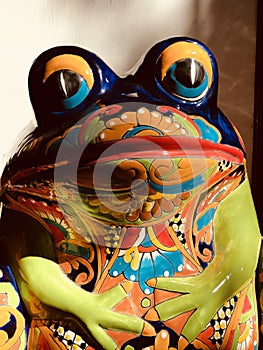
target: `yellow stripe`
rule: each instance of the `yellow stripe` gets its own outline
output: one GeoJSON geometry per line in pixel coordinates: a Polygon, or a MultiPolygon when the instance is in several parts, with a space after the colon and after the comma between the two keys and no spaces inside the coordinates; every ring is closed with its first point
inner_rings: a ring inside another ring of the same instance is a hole
{"type": "Polygon", "coordinates": [[[158,248],[165,251],[174,251],[178,250],[178,249],[176,245],[172,247],[169,247],[165,246],[162,244],[160,242],[157,238],[154,232],[152,227],[148,227],[148,231],[151,242],[158,248]]]}
{"type": "Polygon", "coordinates": [[[213,73],[212,67],[211,60],[207,52],[200,46],[196,43],[186,42],[178,42],[171,45],[163,51],[160,57],[161,69],[161,80],[163,80],[170,66],[177,61],[187,58],[192,58],[202,63],[206,70],[208,74],[208,86],[210,87],[212,83],[213,73]]]}
{"type": "Polygon", "coordinates": [[[251,323],[247,322],[246,327],[244,331],[240,337],[238,338],[238,342],[241,343],[247,339],[250,329],[250,324],[251,323]]]}
{"type": "Polygon", "coordinates": [[[47,80],[50,75],[57,71],[65,69],[71,70],[81,75],[86,81],[89,87],[90,90],[94,84],[94,79],[92,71],[88,63],[81,57],[76,55],[69,54],[65,54],[63,55],[57,56],[48,61],[45,68],[45,72],[43,80],[43,84],[47,80]]]}

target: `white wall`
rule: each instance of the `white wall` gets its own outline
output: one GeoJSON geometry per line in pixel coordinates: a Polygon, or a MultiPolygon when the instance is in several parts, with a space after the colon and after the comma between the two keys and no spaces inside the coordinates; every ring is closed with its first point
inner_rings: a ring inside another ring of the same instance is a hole
{"type": "Polygon", "coordinates": [[[244,137],[248,147],[249,158],[251,158],[253,113],[253,97],[255,34],[255,0],[102,0],[13,0],[1,2],[0,21],[0,53],[1,72],[0,95],[1,103],[0,122],[0,157],[8,150],[13,139],[17,139],[17,134],[32,120],[33,116],[27,89],[27,75],[33,60],[43,51],[53,46],[62,45],[77,45],[95,52],[117,72],[121,75],[128,71],[153,44],[162,39],[177,35],[193,36],[209,45],[218,59],[220,71],[220,93],[219,104],[228,116],[234,120],[244,137]]]}

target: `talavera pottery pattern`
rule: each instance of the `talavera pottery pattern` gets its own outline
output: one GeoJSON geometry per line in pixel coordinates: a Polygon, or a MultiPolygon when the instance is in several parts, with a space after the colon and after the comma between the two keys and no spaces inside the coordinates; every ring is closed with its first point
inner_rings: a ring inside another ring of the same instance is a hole
{"type": "Polygon", "coordinates": [[[73,46],[52,48],[39,56],[33,64],[29,76],[29,91],[38,126],[23,140],[6,165],[1,179],[1,199],[2,205],[0,247],[1,251],[0,288],[0,349],[61,350],[112,350],[239,349],[258,349],[260,324],[258,317],[255,278],[261,240],[246,171],[245,149],[241,138],[234,126],[217,107],[218,74],[215,58],[206,46],[195,40],[180,37],[168,39],[157,44],[150,50],[135,74],[124,77],[117,76],[104,62],[91,52],[73,46]]]}

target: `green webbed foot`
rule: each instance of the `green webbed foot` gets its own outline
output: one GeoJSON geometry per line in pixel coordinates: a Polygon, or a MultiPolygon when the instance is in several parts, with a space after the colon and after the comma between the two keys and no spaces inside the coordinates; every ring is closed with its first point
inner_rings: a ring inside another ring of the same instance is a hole
{"type": "Polygon", "coordinates": [[[182,335],[191,343],[206,327],[221,306],[232,297],[242,290],[250,283],[254,276],[257,263],[261,239],[254,207],[248,182],[246,179],[241,185],[220,203],[216,211],[213,222],[214,230],[214,258],[204,270],[198,275],[186,277],[173,277],[165,278],[161,277],[154,279],[148,281],[149,286],[162,290],[181,293],[178,297],[172,298],[157,305],[146,314],[146,320],[159,320],[166,321],[188,311],[193,311],[183,328],[182,335]]]}
{"type": "Polygon", "coordinates": [[[111,337],[106,333],[106,329],[137,334],[142,334],[146,336],[152,336],[156,334],[154,328],[145,321],[135,316],[119,313],[112,310],[115,306],[125,298],[129,292],[130,288],[130,283],[120,284],[101,294],[90,293],[82,289],[73,282],[63,273],[58,264],[50,260],[39,257],[26,257],[20,260],[21,273],[28,288],[45,304],[75,315],[84,323],[92,336],[104,349],[109,350],[117,349],[117,346],[111,337]]]}
{"type": "Polygon", "coordinates": [[[158,289],[174,292],[183,293],[180,296],[170,299],[159,304],[145,315],[147,320],[156,320],[167,321],[181,314],[192,310],[193,312],[188,319],[182,331],[182,335],[191,343],[205,328],[216,312],[222,305],[224,302],[224,296],[217,293],[217,289],[213,283],[206,283],[201,276],[192,276],[194,277],[176,278],[159,278],[151,280],[147,284],[158,289]]]}

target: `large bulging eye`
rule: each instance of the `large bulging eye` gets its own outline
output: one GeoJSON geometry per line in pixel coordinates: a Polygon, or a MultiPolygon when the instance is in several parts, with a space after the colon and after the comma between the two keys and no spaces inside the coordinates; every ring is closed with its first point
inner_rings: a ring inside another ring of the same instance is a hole
{"type": "Polygon", "coordinates": [[[94,83],[94,77],[90,65],[80,56],[69,54],[65,54],[54,57],[46,63],[43,80],[43,92],[46,100],[53,110],[58,111],[63,111],[72,109],[78,106],[86,99],[93,87],[94,83]]]}
{"type": "Polygon", "coordinates": [[[206,91],[208,87],[208,76],[203,65],[195,59],[191,58],[186,58],[178,61],[172,64],[168,70],[162,82],[163,87],[169,92],[173,95],[189,99],[194,99],[198,97],[200,98],[206,91]]]}
{"type": "Polygon", "coordinates": [[[183,100],[192,101],[196,101],[204,97],[211,86],[214,78],[211,58],[206,48],[195,42],[186,41],[182,40],[174,43],[167,47],[159,56],[156,67],[156,78],[163,89],[168,93],[183,100]]]}
{"type": "Polygon", "coordinates": [[[44,84],[44,88],[45,94],[50,104],[58,109],[72,109],[78,105],[88,96],[89,90],[87,83],[81,75],[77,73],[66,69],[54,72],[50,75],[44,84]]]}

